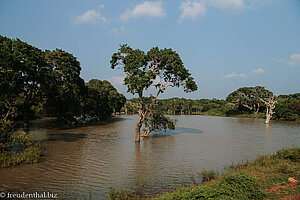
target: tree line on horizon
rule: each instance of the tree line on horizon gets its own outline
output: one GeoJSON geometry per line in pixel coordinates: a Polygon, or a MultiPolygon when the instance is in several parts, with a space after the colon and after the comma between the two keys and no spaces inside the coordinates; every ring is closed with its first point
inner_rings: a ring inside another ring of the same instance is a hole
{"type": "Polygon", "coordinates": [[[43,51],[29,44],[18,39],[12,39],[0,35],[0,122],[1,142],[7,142],[9,134],[12,130],[12,125],[15,120],[23,120],[24,124],[24,130],[29,130],[29,120],[44,116],[56,117],[58,121],[71,124],[78,122],[83,122],[89,118],[104,119],[108,118],[115,112],[119,112],[126,100],[123,94],[118,93],[117,91],[109,81],[93,79],[86,83],[80,76],[81,67],[79,62],[76,57],[69,53],[60,49],[43,51]]]}
{"type": "MultiPolygon", "coordinates": [[[[225,100],[213,98],[214,99],[190,99],[174,97],[175,98],[162,99],[158,99],[155,108],[164,114],[171,115],[197,115],[228,116],[237,116],[265,118],[267,108],[265,104],[251,94],[250,90],[254,88],[264,88],[260,86],[255,87],[243,87],[231,93],[227,96],[225,100]],[[243,94],[241,94],[242,90],[243,94]],[[240,93],[239,95],[236,94],[240,93]]],[[[279,120],[289,121],[293,121],[300,120],[300,93],[296,93],[294,94],[284,95],[280,95],[276,97],[277,102],[273,112],[274,112],[272,119],[279,120]]],[[[126,114],[134,114],[138,113],[138,98],[133,98],[127,100],[124,106],[121,110],[121,113],[126,114]]],[[[264,93],[272,97],[273,93],[269,92],[264,93]]]]}

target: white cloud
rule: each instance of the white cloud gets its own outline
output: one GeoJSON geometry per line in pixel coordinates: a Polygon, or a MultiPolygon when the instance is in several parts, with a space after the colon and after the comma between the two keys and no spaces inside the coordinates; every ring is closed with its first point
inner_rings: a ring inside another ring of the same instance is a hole
{"type": "Polygon", "coordinates": [[[151,17],[163,17],[166,15],[165,11],[162,7],[162,1],[155,1],[149,2],[151,1],[144,1],[146,2],[136,5],[135,8],[132,10],[128,9],[122,14],[121,19],[121,20],[126,21],[130,18],[134,18],[146,16],[151,17]]]}
{"type": "Polygon", "coordinates": [[[225,77],[228,79],[239,78],[243,78],[247,77],[246,74],[243,73],[239,74],[235,73],[237,72],[232,72],[231,74],[227,74],[225,77]]]}
{"type": "Polygon", "coordinates": [[[261,68],[256,69],[252,70],[252,73],[255,74],[259,74],[264,73],[264,70],[261,68]]]}
{"type": "Polygon", "coordinates": [[[123,85],[124,81],[124,78],[126,77],[118,76],[111,76],[113,77],[109,78],[109,81],[116,85],[123,85]]]}
{"type": "Polygon", "coordinates": [[[180,16],[180,21],[181,21],[186,18],[189,18],[194,20],[205,15],[206,11],[206,8],[204,4],[198,1],[192,1],[188,0],[181,3],[179,7],[182,12],[180,16]]]}
{"type": "Polygon", "coordinates": [[[125,27],[123,26],[119,27],[121,28],[116,28],[116,27],[111,29],[109,32],[110,35],[118,35],[124,33],[125,33],[125,27]]]}
{"type": "Polygon", "coordinates": [[[121,15],[120,19],[123,21],[127,21],[131,16],[131,12],[130,9],[128,9],[121,15]]]}
{"type": "Polygon", "coordinates": [[[291,67],[292,66],[297,67],[295,66],[300,66],[300,54],[292,54],[292,56],[291,54],[289,58],[291,59],[288,61],[288,63],[291,67]]]}
{"type": "Polygon", "coordinates": [[[213,6],[221,9],[232,8],[236,9],[239,8],[243,8],[244,6],[244,1],[242,0],[209,0],[208,3],[209,4],[213,6]]]}
{"type": "Polygon", "coordinates": [[[83,14],[76,17],[75,21],[77,24],[92,23],[97,23],[99,21],[106,22],[106,18],[101,15],[101,13],[92,9],[87,11],[83,14]]]}

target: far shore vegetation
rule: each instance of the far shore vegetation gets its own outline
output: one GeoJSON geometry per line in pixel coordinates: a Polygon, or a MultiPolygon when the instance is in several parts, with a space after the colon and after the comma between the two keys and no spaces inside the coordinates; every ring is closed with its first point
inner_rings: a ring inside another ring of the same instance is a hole
{"type": "Polygon", "coordinates": [[[191,186],[183,186],[172,192],[156,196],[146,196],[122,189],[111,189],[109,193],[109,200],[140,200],[144,199],[163,200],[186,200],[201,199],[234,200],[241,199],[245,200],[250,199],[270,199],[300,199],[300,193],[299,181],[300,177],[300,147],[294,147],[292,148],[282,149],[271,155],[263,155],[259,156],[253,161],[233,165],[226,169],[226,172],[218,176],[218,172],[214,170],[203,170],[198,173],[200,181],[195,181],[195,177],[191,177],[191,186]]]}
{"type": "MultiPolygon", "coordinates": [[[[258,104],[259,106],[251,108],[248,106],[244,106],[246,101],[233,103],[229,100],[230,94],[225,100],[221,99],[192,99],[180,98],[158,99],[156,105],[156,109],[164,114],[169,115],[208,115],[212,116],[233,117],[261,118],[266,118],[266,114],[267,108],[264,104],[258,104]]],[[[300,93],[294,93],[296,94],[284,95],[280,95],[276,97],[277,101],[276,105],[273,111],[272,119],[278,121],[300,121],[300,93]]],[[[126,101],[125,105],[120,112],[123,114],[138,114],[138,98],[134,98],[126,101]]],[[[250,88],[256,88],[254,87],[247,87],[250,88]]]]}

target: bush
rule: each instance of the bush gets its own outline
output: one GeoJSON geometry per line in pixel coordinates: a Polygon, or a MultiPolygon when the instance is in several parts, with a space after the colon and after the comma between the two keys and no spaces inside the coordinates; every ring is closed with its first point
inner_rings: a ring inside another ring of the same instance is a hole
{"type": "Polygon", "coordinates": [[[290,160],[295,162],[299,162],[300,160],[300,147],[293,147],[295,148],[290,148],[284,149],[277,151],[276,155],[274,156],[282,159],[290,160]]]}
{"type": "Polygon", "coordinates": [[[25,132],[15,132],[11,137],[9,143],[4,144],[3,146],[3,150],[0,154],[0,167],[8,167],[23,164],[37,163],[40,159],[41,155],[41,148],[39,144],[33,141],[31,135],[25,132]]]}
{"type": "Polygon", "coordinates": [[[219,174],[219,172],[217,171],[212,169],[208,170],[204,169],[206,170],[202,170],[200,173],[201,179],[202,177],[202,182],[205,182],[210,181],[214,179],[218,178],[219,174]]]}
{"type": "Polygon", "coordinates": [[[37,163],[40,159],[41,154],[41,150],[39,146],[33,146],[35,147],[30,147],[25,149],[20,153],[9,152],[5,152],[0,154],[0,161],[1,167],[8,167],[17,165],[22,164],[28,164],[37,163]]]}
{"type": "Polygon", "coordinates": [[[107,199],[112,200],[132,200],[141,199],[141,198],[137,196],[137,195],[132,192],[128,190],[121,189],[119,190],[112,188],[110,188],[109,194],[109,198],[107,199]]]}
{"type": "Polygon", "coordinates": [[[0,119],[0,145],[1,143],[3,144],[7,143],[10,139],[12,131],[14,127],[14,122],[13,122],[9,120],[0,119]]]}
{"type": "Polygon", "coordinates": [[[234,199],[234,200],[238,199],[242,200],[243,199],[263,199],[264,197],[261,186],[255,178],[245,173],[229,173],[221,177],[220,181],[198,186],[197,187],[185,188],[176,191],[165,195],[157,197],[153,199],[159,200],[176,199],[176,200],[191,199],[191,200],[196,199],[234,199]]]}
{"type": "Polygon", "coordinates": [[[264,195],[262,192],[262,189],[256,178],[253,177],[245,173],[237,172],[239,173],[230,173],[225,175],[221,180],[218,186],[218,198],[223,199],[263,199],[264,195]]]}

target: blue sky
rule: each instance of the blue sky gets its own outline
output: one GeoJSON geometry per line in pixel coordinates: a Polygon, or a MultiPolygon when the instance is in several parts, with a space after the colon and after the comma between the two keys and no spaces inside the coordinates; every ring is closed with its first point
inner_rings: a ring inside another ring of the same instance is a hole
{"type": "MultiPolygon", "coordinates": [[[[72,0],[22,0],[0,0],[0,34],[12,38],[19,38],[39,48],[52,50],[56,48],[62,49],[71,53],[81,62],[82,68],[81,76],[86,82],[93,78],[110,80],[119,91],[126,94],[126,88],[121,84],[124,74],[119,70],[111,70],[109,62],[112,54],[118,50],[120,44],[126,43],[132,47],[147,51],[154,46],[162,48],[171,48],[179,53],[185,65],[189,69],[198,85],[198,91],[186,94],[182,89],[168,88],[168,92],[164,93],[160,98],[181,97],[196,99],[201,98],[225,98],[230,93],[240,87],[261,85],[272,91],[277,95],[300,92],[300,0],[177,0],[151,1],[133,0],[129,1],[115,0],[88,0],[84,1],[72,0]]],[[[127,93],[126,97],[133,97],[127,93]]]]}

